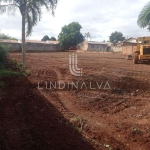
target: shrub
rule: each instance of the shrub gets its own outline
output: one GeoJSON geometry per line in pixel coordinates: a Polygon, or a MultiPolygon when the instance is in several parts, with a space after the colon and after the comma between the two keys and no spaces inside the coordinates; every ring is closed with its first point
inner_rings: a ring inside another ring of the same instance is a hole
{"type": "Polygon", "coordinates": [[[7,58],[7,54],[8,56],[7,50],[8,48],[6,46],[0,45],[0,69],[3,69],[4,67],[5,62],[6,64],[7,58]]]}

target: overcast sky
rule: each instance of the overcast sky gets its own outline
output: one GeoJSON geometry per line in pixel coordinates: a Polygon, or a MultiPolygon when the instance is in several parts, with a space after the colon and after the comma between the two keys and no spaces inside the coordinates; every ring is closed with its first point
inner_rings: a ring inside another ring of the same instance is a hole
{"type": "MultiPolygon", "coordinates": [[[[27,39],[32,39],[41,40],[44,35],[53,36],[57,37],[61,30],[62,26],[66,25],[74,21],[80,23],[82,27],[81,31],[83,34],[89,32],[93,38],[91,39],[97,41],[108,40],[111,33],[115,31],[121,31],[125,37],[149,36],[150,34],[147,29],[140,29],[137,25],[137,18],[141,10],[144,6],[150,0],[114,0],[116,1],[108,0],[59,0],[55,13],[55,17],[53,17],[47,12],[43,10],[43,15],[41,20],[38,25],[34,27],[32,35],[27,39]]],[[[0,16],[0,28],[1,32],[20,39],[21,37],[21,18],[19,11],[13,16],[5,14],[0,16]]]]}

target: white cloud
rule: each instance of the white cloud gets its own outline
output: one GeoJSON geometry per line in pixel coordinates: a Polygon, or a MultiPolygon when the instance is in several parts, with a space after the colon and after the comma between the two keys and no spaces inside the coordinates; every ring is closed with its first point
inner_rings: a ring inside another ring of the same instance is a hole
{"type": "MultiPolygon", "coordinates": [[[[32,35],[29,39],[36,39],[40,40],[44,35],[54,36],[57,38],[61,30],[61,27],[74,21],[81,23],[82,29],[81,31],[83,34],[89,31],[93,38],[92,40],[108,40],[111,33],[115,31],[119,31],[123,33],[127,37],[149,36],[149,33],[147,29],[140,29],[137,25],[137,18],[140,12],[143,7],[149,0],[139,0],[135,1],[127,0],[121,0],[123,1],[117,0],[113,1],[109,0],[102,1],[98,0],[78,0],[74,1],[68,0],[59,0],[58,5],[55,12],[55,17],[52,16],[43,9],[43,15],[41,20],[36,27],[34,27],[32,35]]],[[[9,16],[6,14],[0,16],[0,30],[4,33],[14,37],[21,38],[21,17],[19,12],[14,16],[9,16]]]]}

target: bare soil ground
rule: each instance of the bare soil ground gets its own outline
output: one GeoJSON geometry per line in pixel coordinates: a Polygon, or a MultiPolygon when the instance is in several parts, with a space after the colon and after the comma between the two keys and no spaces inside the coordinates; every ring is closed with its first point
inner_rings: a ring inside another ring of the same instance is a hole
{"type": "MultiPolygon", "coordinates": [[[[79,149],[81,150],[90,149],[127,150],[149,150],[150,146],[150,74],[150,64],[146,63],[135,65],[131,61],[127,61],[123,55],[113,53],[78,53],[78,67],[83,69],[83,77],[76,77],[71,74],[69,70],[69,62],[68,58],[71,53],[66,52],[62,53],[27,53],[27,69],[31,70],[31,75],[24,79],[20,79],[20,81],[14,79],[13,85],[14,89],[10,89],[10,93],[6,100],[2,101],[1,108],[6,108],[6,110],[1,110],[2,126],[5,129],[3,134],[6,140],[3,140],[3,145],[11,144],[14,146],[18,143],[23,143],[27,150],[28,146],[34,148],[32,149],[40,148],[45,145],[44,149],[51,149],[47,146],[53,146],[52,149],[79,149]],[[61,88],[65,82],[65,86],[62,90],[58,89],[45,88],[50,87],[49,82],[61,82],[61,88]],[[79,81],[79,89],[71,88],[67,83],[79,81]],[[110,87],[109,89],[105,89],[105,83],[109,83],[110,87]],[[96,88],[98,83],[102,85],[101,89],[96,88]],[[81,88],[82,82],[86,83],[87,89],[85,86],[81,88]],[[89,89],[91,82],[94,89],[89,89]],[[19,112],[15,112],[14,107],[17,107],[19,112]],[[11,105],[12,108],[7,109],[7,105],[11,105]],[[72,133],[73,130],[77,131],[74,136],[72,133]],[[38,85],[38,81],[41,89],[37,89],[38,85]],[[18,127],[14,126],[14,123],[18,124],[18,127]],[[65,143],[67,138],[69,144],[65,143]],[[21,131],[22,135],[18,135],[21,131]],[[78,147],[74,147],[74,145],[78,145],[78,147]],[[12,123],[12,117],[14,120],[12,123]],[[50,126],[52,122],[52,127],[50,126]]],[[[18,61],[21,61],[21,53],[13,53],[9,55],[18,61]]],[[[23,145],[18,144],[19,147],[21,145],[23,150],[23,145]]]]}

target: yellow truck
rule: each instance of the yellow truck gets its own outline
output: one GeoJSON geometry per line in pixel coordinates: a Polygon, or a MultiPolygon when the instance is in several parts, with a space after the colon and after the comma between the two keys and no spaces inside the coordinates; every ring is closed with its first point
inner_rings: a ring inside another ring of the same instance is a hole
{"type": "Polygon", "coordinates": [[[150,61],[150,37],[141,37],[137,38],[137,48],[134,52],[132,56],[133,56],[133,62],[134,64],[138,64],[139,61],[150,61]]]}

